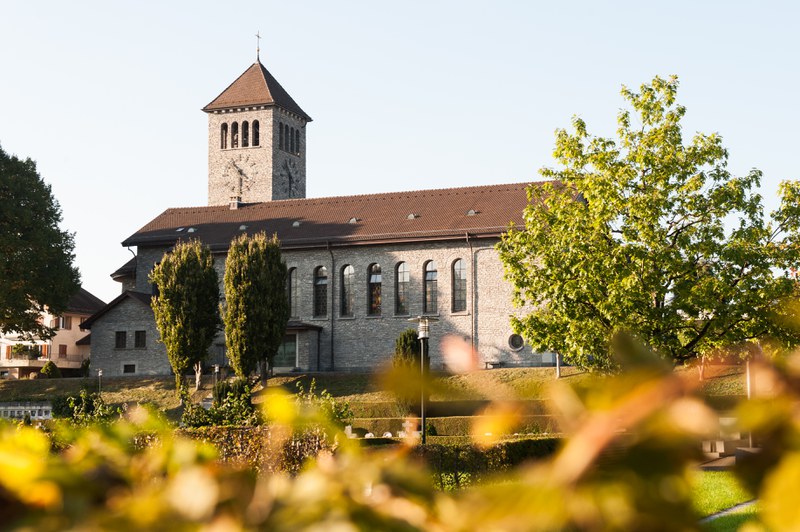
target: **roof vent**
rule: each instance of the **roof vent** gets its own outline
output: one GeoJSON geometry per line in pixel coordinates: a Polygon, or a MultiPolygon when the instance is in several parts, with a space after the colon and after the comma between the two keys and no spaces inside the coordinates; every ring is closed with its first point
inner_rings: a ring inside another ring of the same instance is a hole
{"type": "Polygon", "coordinates": [[[351,224],[355,224],[363,220],[360,220],[362,219],[356,217],[352,217],[349,221],[348,223],[351,224]]]}
{"type": "Polygon", "coordinates": [[[474,216],[481,212],[474,209],[471,209],[465,213],[468,216],[474,216]]]}
{"type": "Polygon", "coordinates": [[[188,228],[187,232],[190,233],[194,233],[196,230],[197,229],[193,227],[189,227],[191,228],[188,228]]]}
{"type": "Polygon", "coordinates": [[[420,217],[420,215],[416,213],[410,213],[409,215],[408,213],[407,219],[412,220],[420,217]]]}
{"type": "Polygon", "coordinates": [[[182,232],[184,229],[184,227],[179,227],[181,228],[176,229],[176,232],[182,232]]]}
{"type": "Polygon", "coordinates": [[[247,229],[247,225],[240,225],[239,228],[240,231],[245,231],[247,229]]]}
{"type": "Polygon", "coordinates": [[[300,227],[301,223],[300,221],[295,221],[292,223],[292,227],[300,227]]]}

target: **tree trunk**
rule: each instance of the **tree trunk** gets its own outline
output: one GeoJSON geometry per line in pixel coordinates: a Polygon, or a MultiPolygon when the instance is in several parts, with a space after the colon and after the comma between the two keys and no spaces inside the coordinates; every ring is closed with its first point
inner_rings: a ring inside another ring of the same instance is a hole
{"type": "Polygon", "coordinates": [[[699,371],[699,381],[704,381],[704,377],[705,369],[706,358],[705,356],[701,356],[700,360],[699,371]]]}
{"type": "Polygon", "coordinates": [[[194,366],[195,374],[195,391],[199,391],[201,385],[202,373],[202,361],[197,361],[194,366]]]}

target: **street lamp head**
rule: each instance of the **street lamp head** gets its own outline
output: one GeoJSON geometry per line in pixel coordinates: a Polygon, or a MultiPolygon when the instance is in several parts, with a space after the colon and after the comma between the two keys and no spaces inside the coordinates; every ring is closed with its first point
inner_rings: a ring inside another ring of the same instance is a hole
{"type": "Polygon", "coordinates": [[[212,367],[214,367],[214,373],[219,373],[220,369],[220,366],[217,364],[216,364],[212,367]]]}
{"type": "Polygon", "coordinates": [[[421,339],[425,338],[429,338],[429,326],[431,322],[439,321],[438,318],[430,316],[417,316],[417,317],[408,319],[408,321],[415,322],[418,324],[418,338],[421,339]]]}
{"type": "Polygon", "coordinates": [[[98,369],[97,371],[98,377],[102,377],[103,375],[103,371],[102,369],[98,369]]]}

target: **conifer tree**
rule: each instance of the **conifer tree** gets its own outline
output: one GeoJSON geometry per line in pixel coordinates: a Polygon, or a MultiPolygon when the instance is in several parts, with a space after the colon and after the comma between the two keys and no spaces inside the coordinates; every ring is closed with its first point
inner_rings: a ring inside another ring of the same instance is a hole
{"type": "Polygon", "coordinates": [[[192,366],[195,370],[195,389],[199,388],[202,364],[219,328],[219,280],[209,248],[196,241],[179,242],[172,251],[165,254],[161,262],[155,266],[149,280],[156,286],[157,294],[153,296],[152,303],[156,324],[176,378],[176,388],[180,394],[183,389],[183,375],[192,366]]]}
{"type": "Polygon", "coordinates": [[[244,234],[233,240],[228,252],[224,277],[225,299],[223,314],[228,357],[235,372],[239,377],[247,377],[260,366],[262,378],[271,372],[274,358],[283,340],[289,315],[288,301],[286,295],[287,269],[281,258],[280,245],[276,234],[269,240],[263,232],[252,236],[244,234]]]}

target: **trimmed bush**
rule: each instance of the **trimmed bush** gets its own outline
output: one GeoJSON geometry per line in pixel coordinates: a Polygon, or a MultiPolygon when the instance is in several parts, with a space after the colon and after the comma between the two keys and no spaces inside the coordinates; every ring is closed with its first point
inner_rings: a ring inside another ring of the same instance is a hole
{"type": "MultiPolygon", "coordinates": [[[[464,436],[469,435],[472,424],[483,416],[453,416],[449,417],[429,417],[426,425],[435,427],[437,435],[456,436],[464,436]]],[[[371,432],[376,435],[381,435],[389,431],[395,434],[401,429],[405,418],[397,417],[387,418],[355,418],[352,422],[353,430],[356,434],[371,432]]],[[[523,416],[521,424],[515,429],[515,433],[526,434],[552,434],[560,432],[556,418],[552,416],[540,415],[523,416]]]]}
{"type": "Polygon", "coordinates": [[[42,368],[40,371],[41,377],[52,378],[62,378],[61,372],[57,365],[50,359],[42,368]]]}
{"type": "Polygon", "coordinates": [[[393,356],[393,365],[397,367],[418,366],[421,350],[419,337],[416,329],[410,328],[402,332],[395,341],[395,350],[393,356]]]}

